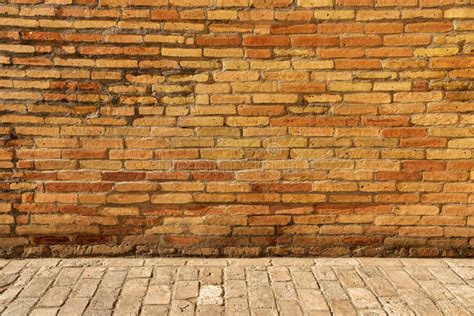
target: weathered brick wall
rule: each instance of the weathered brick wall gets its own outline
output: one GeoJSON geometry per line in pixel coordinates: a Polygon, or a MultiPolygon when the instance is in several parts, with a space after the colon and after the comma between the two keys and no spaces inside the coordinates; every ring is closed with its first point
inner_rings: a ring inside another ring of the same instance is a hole
{"type": "Polygon", "coordinates": [[[473,100],[474,55],[474,0],[1,0],[0,9],[0,157],[1,161],[0,246],[2,256],[131,254],[252,256],[261,255],[326,255],[472,256],[474,243],[474,106],[473,100]]]}

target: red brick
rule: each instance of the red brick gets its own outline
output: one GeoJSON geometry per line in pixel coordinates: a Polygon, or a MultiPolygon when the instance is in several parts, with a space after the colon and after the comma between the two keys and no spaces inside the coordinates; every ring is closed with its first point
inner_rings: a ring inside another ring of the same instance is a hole
{"type": "Polygon", "coordinates": [[[198,36],[196,40],[197,45],[206,46],[235,46],[240,45],[241,41],[240,37],[238,36],[198,36]]]}
{"type": "Polygon", "coordinates": [[[247,36],[243,38],[243,43],[242,41],[243,46],[264,46],[262,47],[269,46],[289,46],[290,41],[289,37],[285,36],[280,36],[277,35],[273,36],[247,36]]]}
{"type": "Polygon", "coordinates": [[[329,36],[307,35],[302,35],[300,36],[291,36],[291,45],[293,46],[314,47],[337,46],[339,45],[339,38],[335,36],[329,36]]]}

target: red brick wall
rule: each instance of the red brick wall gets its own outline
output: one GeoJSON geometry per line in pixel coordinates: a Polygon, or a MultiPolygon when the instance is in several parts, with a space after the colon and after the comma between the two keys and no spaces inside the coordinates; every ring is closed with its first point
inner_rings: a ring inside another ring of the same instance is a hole
{"type": "Polygon", "coordinates": [[[131,254],[251,256],[262,255],[324,255],[472,256],[474,243],[474,114],[473,92],[474,62],[474,0],[2,0],[0,6],[0,157],[1,161],[0,246],[2,256],[131,254]]]}

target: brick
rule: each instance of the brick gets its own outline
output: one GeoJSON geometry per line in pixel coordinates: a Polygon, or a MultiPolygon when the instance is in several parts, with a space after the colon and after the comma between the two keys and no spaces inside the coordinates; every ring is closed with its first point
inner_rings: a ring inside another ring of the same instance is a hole
{"type": "Polygon", "coordinates": [[[262,47],[269,46],[289,46],[290,40],[287,36],[248,36],[243,38],[243,40],[242,44],[245,46],[264,46],[262,47]]]}
{"type": "Polygon", "coordinates": [[[291,45],[293,46],[314,47],[335,46],[339,45],[339,38],[334,36],[325,36],[305,35],[302,35],[298,36],[292,36],[291,39],[291,45]]]}

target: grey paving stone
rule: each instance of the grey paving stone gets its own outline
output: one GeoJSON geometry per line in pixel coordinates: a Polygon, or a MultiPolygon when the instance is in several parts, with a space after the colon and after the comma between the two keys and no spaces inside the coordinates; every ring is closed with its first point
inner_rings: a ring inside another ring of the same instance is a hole
{"type": "Polygon", "coordinates": [[[197,297],[199,293],[199,282],[197,281],[177,281],[176,284],[174,293],[173,297],[174,299],[183,300],[197,297]]]}
{"type": "Polygon", "coordinates": [[[171,299],[171,290],[169,285],[161,285],[157,284],[159,285],[149,285],[148,290],[144,300],[144,304],[149,305],[162,305],[169,304],[171,299]]]}
{"type": "Polygon", "coordinates": [[[49,288],[47,292],[41,298],[39,302],[38,301],[38,306],[45,307],[57,307],[62,305],[66,300],[70,292],[70,288],[66,287],[52,286],[54,287],[49,288]]]}
{"type": "Polygon", "coordinates": [[[83,312],[89,303],[89,298],[72,298],[70,297],[61,308],[58,314],[58,316],[79,316],[83,314],[83,312]]]}
{"type": "Polygon", "coordinates": [[[131,258],[56,259],[0,260],[0,300],[0,315],[24,316],[41,316],[56,315],[60,316],[159,315],[196,315],[257,316],[280,315],[298,316],[361,315],[371,316],[380,315],[474,315],[474,259],[420,259],[336,258],[216,259],[155,258],[151,259],[131,258]]]}

